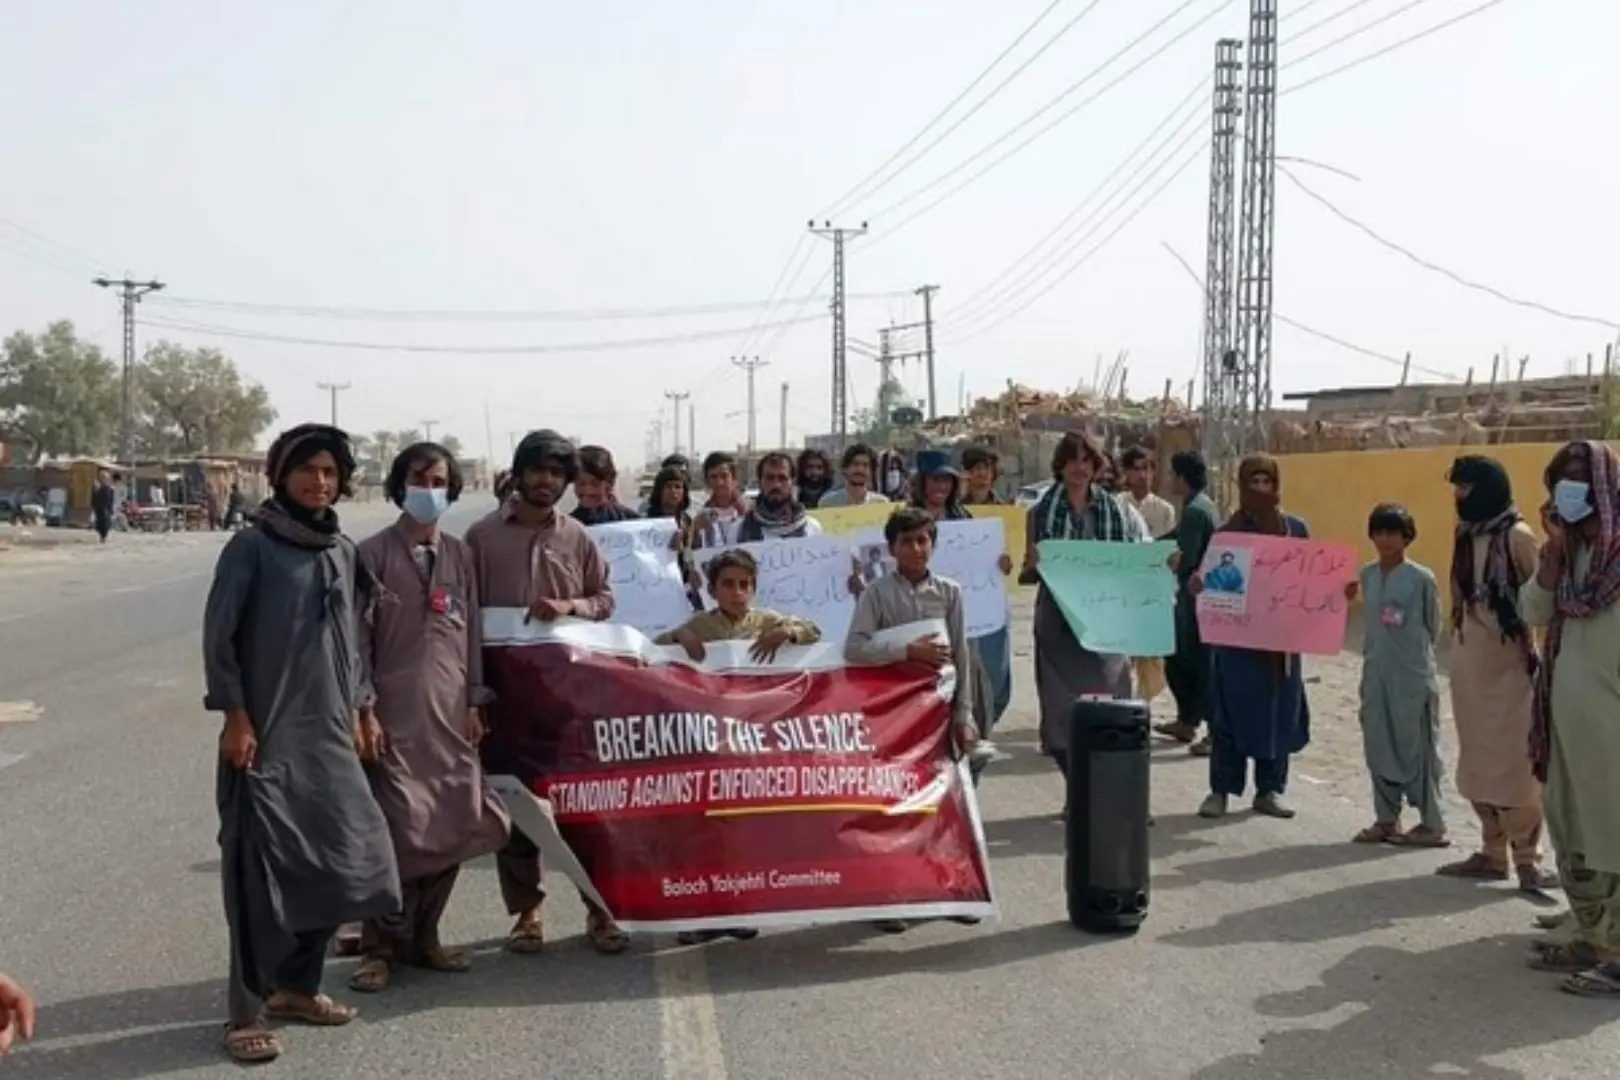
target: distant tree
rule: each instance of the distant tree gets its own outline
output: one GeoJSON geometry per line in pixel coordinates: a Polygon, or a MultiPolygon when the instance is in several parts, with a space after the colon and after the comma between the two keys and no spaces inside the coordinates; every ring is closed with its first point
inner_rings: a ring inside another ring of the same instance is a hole
{"type": "Polygon", "coordinates": [[[26,459],[32,462],[46,456],[102,456],[111,454],[118,431],[121,402],[119,368],[94,345],[78,339],[71,321],[54,322],[39,335],[16,331],[0,345],[0,424],[24,445],[26,459]]]}
{"type": "Polygon", "coordinates": [[[377,430],[370,435],[370,442],[374,450],[375,460],[380,463],[384,472],[391,463],[394,456],[402,447],[397,441],[397,433],[389,430],[377,430]]]}
{"type": "Polygon", "coordinates": [[[460,459],[464,453],[464,448],[459,438],[452,434],[446,434],[436,440],[455,458],[460,459]]]}
{"type": "Polygon", "coordinates": [[[274,422],[277,414],[264,387],[244,380],[232,361],[215,348],[190,349],[170,342],[158,342],[148,349],[138,370],[144,451],[153,456],[240,452],[251,450],[259,436],[274,422]]]}
{"type": "Polygon", "coordinates": [[[403,429],[395,433],[395,453],[413,444],[423,441],[422,432],[418,429],[403,429]]]}

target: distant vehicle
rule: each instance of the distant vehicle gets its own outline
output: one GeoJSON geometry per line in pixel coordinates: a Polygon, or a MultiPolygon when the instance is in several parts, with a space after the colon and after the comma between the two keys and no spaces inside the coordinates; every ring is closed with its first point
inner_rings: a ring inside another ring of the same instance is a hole
{"type": "Polygon", "coordinates": [[[1019,489],[1015,498],[1015,505],[1022,507],[1034,507],[1052,486],[1054,481],[1043,481],[1038,483],[1024,486],[1019,489]]]}

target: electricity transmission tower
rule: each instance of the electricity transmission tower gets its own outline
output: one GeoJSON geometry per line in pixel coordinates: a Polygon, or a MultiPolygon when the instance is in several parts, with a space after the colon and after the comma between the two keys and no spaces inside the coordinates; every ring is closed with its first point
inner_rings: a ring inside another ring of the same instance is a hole
{"type": "MultiPolygon", "coordinates": [[[[892,364],[897,361],[901,363],[912,360],[922,360],[926,366],[928,415],[931,420],[937,417],[937,407],[932,307],[932,296],[940,287],[936,285],[926,285],[914,290],[924,300],[924,316],[921,321],[891,326],[879,332],[882,350],[887,359],[883,371],[883,387],[887,387],[892,375],[892,364]],[[905,352],[893,352],[889,334],[920,329],[924,332],[921,346],[905,352]]],[[[882,406],[884,412],[883,421],[887,421],[887,410],[893,406],[889,403],[882,406]]]]}
{"type": "Polygon", "coordinates": [[[813,220],[807,224],[812,233],[831,240],[833,244],[833,295],[831,304],[832,324],[832,432],[841,448],[847,439],[848,419],[846,349],[846,326],[845,245],[846,239],[862,236],[867,232],[867,225],[864,221],[858,229],[834,227],[830,222],[823,222],[819,228],[813,220]]]}
{"type": "Polygon", "coordinates": [[[747,357],[731,357],[731,363],[745,370],[747,381],[747,449],[751,454],[756,449],[756,424],[757,418],[755,388],[755,374],[760,367],[768,366],[769,362],[756,356],[751,358],[747,357]]]}
{"type": "Polygon", "coordinates": [[[131,464],[133,433],[133,374],[136,361],[135,313],[136,304],[145,296],[164,288],[165,284],[157,281],[138,282],[127,279],[113,280],[102,277],[94,279],[92,283],[105,289],[117,289],[120,295],[123,329],[123,348],[121,394],[121,413],[118,458],[121,463],[131,464]]]}
{"type": "Polygon", "coordinates": [[[338,427],[338,397],[341,392],[351,388],[350,383],[317,382],[317,388],[328,392],[330,396],[330,422],[332,427],[338,427]]]}
{"type": "Polygon", "coordinates": [[[1277,0],[1251,0],[1244,116],[1244,151],[1236,321],[1235,360],[1231,380],[1241,453],[1263,449],[1267,442],[1266,424],[1272,400],[1272,313],[1276,154],[1275,149],[1275,116],[1277,61],[1277,0]]]}
{"type": "Polygon", "coordinates": [[[691,396],[690,391],[666,391],[664,396],[673,403],[673,440],[672,453],[681,453],[680,423],[681,403],[691,396]]]}
{"type": "Polygon", "coordinates": [[[1240,451],[1236,402],[1231,393],[1236,361],[1233,338],[1234,296],[1234,221],[1236,166],[1235,146],[1241,95],[1239,83],[1241,40],[1223,39],[1216,43],[1210,169],[1205,297],[1202,448],[1213,474],[1214,494],[1219,505],[1230,505],[1228,482],[1240,451]]]}

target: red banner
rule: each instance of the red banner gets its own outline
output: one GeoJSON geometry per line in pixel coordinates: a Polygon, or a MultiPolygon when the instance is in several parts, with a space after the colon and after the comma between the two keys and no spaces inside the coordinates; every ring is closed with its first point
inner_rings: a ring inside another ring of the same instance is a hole
{"type": "MultiPolygon", "coordinates": [[[[949,700],[954,675],[910,664],[846,669],[838,642],[783,650],[772,664],[753,663],[746,643],[713,643],[701,665],[676,648],[660,648],[630,627],[568,621],[551,626],[522,622],[519,611],[485,611],[486,681],[496,693],[485,760],[492,773],[511,774],[547,803],[556,828],[611,913],[628,929],[680,930],[993,914],[982,828],[965,764],[954,760],[949,734],[949,700]]],[[[891,632],[910,642],[928,630],[924,625],[891,632]]]]}

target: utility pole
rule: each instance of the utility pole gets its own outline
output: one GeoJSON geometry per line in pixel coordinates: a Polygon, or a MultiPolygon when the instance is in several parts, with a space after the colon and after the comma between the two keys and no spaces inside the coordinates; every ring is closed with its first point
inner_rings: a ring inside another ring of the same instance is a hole
{"type": "Polygon", "coordinates": [[[751,453],[756,449],[756,419],[755,373],[760,367],[769,366],[769,362],[756,356],[751,358],[747,357],[731,357],[731,363],[745,370],[747,381],[747,449],[751,453]]]}
{"type": "Polygon", "coordinates": [[[832,431],[840,448],[844,446],[848,432],[848,419],[846,349],[846,315],[845,244],[847,239],[866,235],[867,225],[864,221],[858,229],[835,227],[825,220],[819,228],[813,220],[807,223],[811,233],[833,241],[833,295],[831,304],[832,326],[832,431]]]}
{"type": "Polygon", "coordinates": [[[347,383],[317,382],[317,388],[328,392],[330,396],[330,422],[332,427],[338,427],[338,397],[339,393],[351,388],[351,384],[347,383]]]}
{"type": "Polygon", "coordinates": [[[789,383],[785,382],[781,383],[780,402],[779,433],[779,447],[785,450],[788,446],[788,413],[789,383]]]}
{"type": "Polygon", "coordinates": [[[96,278],[92,283],[105,289],[117,289],[120,295],[123,327],[123,358],[121,396],[121,414],[118,459],[125,464],[132,464],[133,418],[133,374],[136,361],[135,306],[145,296],[164,288],[165,284],[154,280],[142,282],[133,281],[127,278],[119,280],[96,278]]]}
{"type": "Polygon", "coordinates": [[[1264,449],[1267,442],[1267,423],[1271,402],[1273,262],[1276,157],[1275,148],[1275,115],[1277,59],[1277,0],[1251,0],[1244,117],[1244,169],[1241,199],[1239,268],[1238,272],[1235,405],[1241,425],[1240,451],[1246,453],[1264,449]]]}
{"type": "Polygon", "coordinates": [[[486,437],[487,468],[492,472],[494,468],[494,445],[489,403],[487,399],[484,404],[484,422],[486,437]]]}
{"type": "Polygon", "coordinates": [[[692,457],[697,457],[699,452],[695,434],[695,404],[688,404],[688,421],[687,438],[690,449],[690,453],[692,457]]]}
{"type": "Polygon", "coordinates": [[[664,395],[667,399],[673,402],[673,444],[672,452],[677,453],[681,452],[680,423],[681,403],[691,396],[690,391],[666,391],[664,395]]]}
{"type": "Polygon", "coordinates": [[[924,314],[923,325],[925,338],[924,345],[924,354],[927,375],[928,415],[930,420],[937,419],[937,409],[934,338],[933,334],[932,295],[939,290],[939,285],[923,285],[914,292],[923,298],[924,314]]]}
{"type": "Polygon", "coordinates": [[[1202,450],[1213,473],[1211,479],[1217,504],[1229,508],[1233,471],[1241,454],[1241,420],[1233,393],[1237,365],[1233,339],[1234,269],[1234,224],[1237,118],[1242,113],[1240,79],[1242,41],[1223,38],[1216,43],[1215,60],[1205,290],[1202,450]]]}
{"type": "Polygon", "coordinates": [[[894,406],[890,391],[893,382],[894,358],[892,346],[892,333],[894,328],[879,328],[879,354],[877,361],[880,367],[880,377],[877,399],[879,416],[878,424],[885,427],[888,423],[894,406]]]}
{"type": "Polygon", "coordinates": [[[425,440],[431,442],[433,438],[433,430],[440,422],[434,419],[424,419],[420,421],[423,428],[425,440]]]}

